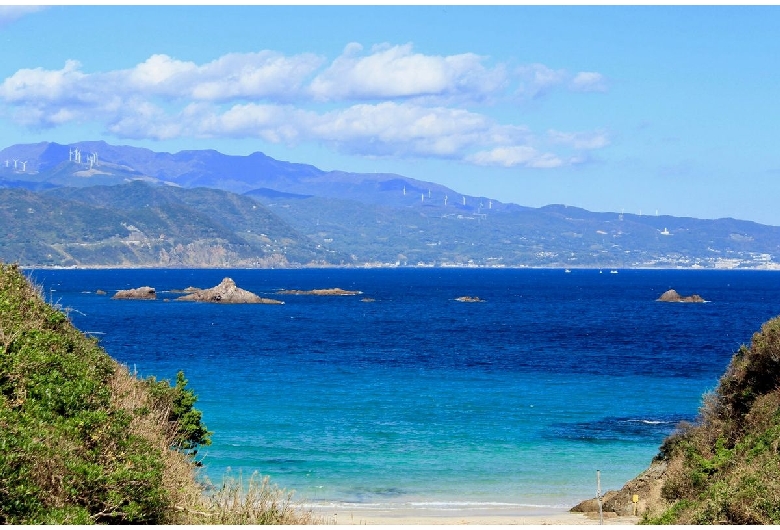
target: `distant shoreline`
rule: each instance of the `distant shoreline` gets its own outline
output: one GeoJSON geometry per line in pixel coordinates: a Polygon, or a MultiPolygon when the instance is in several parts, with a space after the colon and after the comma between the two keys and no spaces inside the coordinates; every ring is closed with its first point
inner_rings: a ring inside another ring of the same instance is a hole
{"type": "Polygon", "coordinates": [[[571,272],[578,271],[604,271],[608,274],[610,270],[622,271],[647,270],[670,271],[674,270],[685,271],[753,271],[776,272],[780,271],[780,265],[773,267],[750,267],[728,268],[702,267],[567,267],[513,266],[371,266],[341,265],[287,267],[258,267],[226,266],[222,267],[204,266],[126,266],[104,265],[74,266],[52,266],[18,265],[22,270],[283,270],[287,271],[298,270],[371,270],[375,269],[388,270],[400,269],[431,270],[446,270],[450,269],[467,270],[557,270],[563,272],[567,269],[571,272]]]}

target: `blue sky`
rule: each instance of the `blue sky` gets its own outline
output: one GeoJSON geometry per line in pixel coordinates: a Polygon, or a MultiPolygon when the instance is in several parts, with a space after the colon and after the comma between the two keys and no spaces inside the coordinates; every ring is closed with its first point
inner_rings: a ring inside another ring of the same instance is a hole
{"type": "Polygon", "coordinates": [[[390,172],[444,184],[460,192],[531,206],[560,203],[594,210],[713,218],[734,217],[780,226],[780,8],[775,6],[426,6],[53,6],[41,9],[0,7],[0,148],[23,142],[100,140],[170,152],[212,148],[231,155],[260,151],[278,159],[355,172],[390,172]]]}

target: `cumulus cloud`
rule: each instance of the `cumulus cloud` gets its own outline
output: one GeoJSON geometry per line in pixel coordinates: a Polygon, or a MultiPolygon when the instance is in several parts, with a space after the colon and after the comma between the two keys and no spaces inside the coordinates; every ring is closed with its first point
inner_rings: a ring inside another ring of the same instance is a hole
{"type": "Polygon", "coordinates": [[[318,143],[343,153],[365,156],[430,157],[458,160],[473,164],[512,167],[549,168],[575,163],[582,154],[557,151],[588,151],[610,144],[605,131],[583,132],[549,131],[539,139],[524,125],[501,123],[470,107],[499,99],[512,83],[520,83],[520,91],[531,98],[568,83],[571,90],[594,90],[604,81],[600,74],[583,71],[575,76],[537,63],[508,73],[504,65],[488,66],[488,58],[469,53],[436,57],[415,52],[410,44],[399,46],[381,45],[365,53],[361,45],[352,43],[330,64],[315,54],[286,55],[268,50],[251,53],[231,53],[201,64],[158,53],[130,68],[105,72],[86,73],[79,61],[68,60],[61,69],[21,69],[0,83],[0,100],[17,123],[32,128],[52,128],[72,122],[102,122],[107,132],[121,138],[166,140],[179,137],[216,138],[258,138],[267,142],[293,145],[303,142],[318,143]]]}
{"type": "Polygon", "coordinates": [[[412,45],[375,47],[370,55],[361,55],[362,46],[352,42],[334,62],[313,80],[310,87],[312,94],[322,100],[406,98],[430,96],[466,96],[473,99],[482,99],[503,88],[507,82],[505,69],[501,66],[489,68],[484,65],[486,58],[470,53],[448,56],[433,56],[412,52],[412,45]]]}
{"type": "Polygon", "coordinates": [[[429,156],[460,159],[466,150],[496,142],[523,142],[530,136],[526,128],[499,124],[482,115],[464,110],[441,107],[432,108],[406,103],[384,102],[377,104],[361,104],[322,113],[300,109],[290,105],[283,106],[251,103],[233,106],[222,113],[203,108],[188,114],[183,113],[176,117],[176,122],[189,125],[193,133],[202,136],[257,137],[273,142],[293,144],[303,141],[314,141],[326,144],[341,152],[369,156],[429,156]]]}
{"type": "Polygon", "coordinates": [[[131,89],[147,94],[175,98],[188,98],[196,100],[227,101],[234,99],[266,98],[283,99],[293,97],[299,92],[303,83],[322,64],[323,59],[312,54],[303,54],[290,57],[271,51],[263,51],[258,53],[228,54],[203,65],[175,59],[163,54],[155,55],[130,70],[120,71],[113,74],[117,80],[126,81],[131,89]]]}

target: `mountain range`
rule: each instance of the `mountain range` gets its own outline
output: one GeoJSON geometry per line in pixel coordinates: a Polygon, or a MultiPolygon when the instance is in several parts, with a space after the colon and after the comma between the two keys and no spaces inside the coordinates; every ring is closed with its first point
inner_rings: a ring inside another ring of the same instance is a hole
{"type": "Polygon", "coordinates": [[[238,157],[211,150],[161,153],[141,148],[85,141],[69,145],[44,142],[10,146],[0,153],[0,260],[31,266],[220,267],[385,266],[457,266],[599,268],[673,267],[716,268],[776,268],[775,257],[780,249],[780,228],[727,218],[707,220],[684,217],[599,213],[564,205],[530,208],[485,197],[468,196],[441,185],[387,173],[366,174],[321,170],[313,166],[276,160],[260,152],[238,157]]]}

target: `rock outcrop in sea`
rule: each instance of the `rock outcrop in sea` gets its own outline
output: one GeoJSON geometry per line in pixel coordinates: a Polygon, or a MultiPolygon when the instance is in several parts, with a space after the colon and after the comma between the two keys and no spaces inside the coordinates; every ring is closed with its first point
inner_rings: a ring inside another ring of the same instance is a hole
{"type": "Polygon", "coordinates": [[[702,303],[707,301],[697,294],[695,294],[688,296],[682,296],[675,291],[674,289],[670,289],[662,294],[657,300],[663,302],[672,302],[695,303],[702,303]]]}
{"type": "Polygon", "coordinates": [[[455,299],[456,301],[470,303],[479,302],[483,302],[486,300],[480,299],[479,297],[463,296],[462,296],[455,299]]]}
{"type": "Polygon", "coordinates": [[[217,286],[206,289],[199,289],[178,298],[179,301],[190,301],[229,304],[283,304],[285,302],[271,299],[263,298],[246,290],[239,288],[232,279],[226,277],[217,286]]]}
{"type": "Polygon", "coordinates": [[[133,289],[119,290],[111,299],[123,299],[146,300],[156,300],[156,291],[154,287],[144,286],[133,289]]]}
{"type": "Polygon", "coordinates": [[[331,288],[307,290],[287,290],[279,291],[278,294],[291,295],[305,295],[328,296],[348,296],[362,294],[362,291],[354,290],[346,290],[336,287],[338,288],[331,288]]]}

